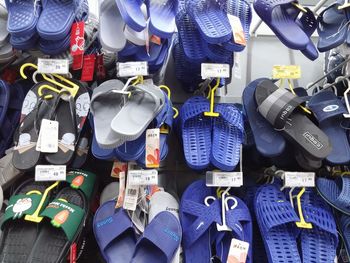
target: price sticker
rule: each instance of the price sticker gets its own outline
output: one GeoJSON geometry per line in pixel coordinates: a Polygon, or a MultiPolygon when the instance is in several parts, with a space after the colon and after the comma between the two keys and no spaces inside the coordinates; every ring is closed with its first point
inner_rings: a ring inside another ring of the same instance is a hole
{"type": "Polygon", "coordinates": [[[230,76],[230,68],[229,64],[225,64],[209,63],[202,63],[201,66],[201,73],[202,79],[213,78],[229,78],[230,76]]]}
{"type": "Polygon", "coordinates": [[[141,61],[143,62],[133,62],[117,63],[117,76],[119,77],[123,77],[142,76],[147,76],[148,74],[148,63],[145,61],[141,61]]]}
{"type": "Polygon", "coordinates": [[[301,78],[301,69],[299,65],[275,65],[274,67],[273,65],[273,71],[272,73],[273,77],[271,78],[276,79],[297,79],[301,78]]]}
{"type": "Polygon", "coordinates": [[[229,253],[228,257],[227,262],[234,262],[245,263],[247,258],[249,247],[249,243],[236,239],[233,238],[231,241],[229,253]]]}
{"type": "Polygon", "coordinates": [[[284,186],[287,187],[293,188],[294,187],[315,187],[315,173],[313,172],[285,172],[284,175],[284,186]]]}
{"type": "Polygon", "coordinates": [[[56,121],[45,119],[43,119],[41,123],[40,131],[38,137],[38,141],[36,146],[36,150],[45,153],[54,153],[58,152],[58,135],[59,123],[56,121]]]}
{"type": "Polygon", "coordinates": [[[217,172],[209,171],[207,172],[206,173],[206,185],[209,187],[241,187],[243,184],[243,173],[241,172],[217,172]]]}
{"type": "Polygon", "coordinates": [[[69,60],[67,59],[47,59],[39,58],[38,61],[38,73],[55,74],[68,74],[69,72],[69,60]]]}
{"type": "Polygon", "coordinates": [[[141,185],[157,185],[158,183],[158,171],[154,169],[150,170],[132,170],[128,171],[128,184],[132,186],[141,185]]]}
{"type": "Polygon", "coordinates": [[[35,168],[35,181],[65,181],[66,179],[66,166],[64,165],[37,165],[35,168]]]}

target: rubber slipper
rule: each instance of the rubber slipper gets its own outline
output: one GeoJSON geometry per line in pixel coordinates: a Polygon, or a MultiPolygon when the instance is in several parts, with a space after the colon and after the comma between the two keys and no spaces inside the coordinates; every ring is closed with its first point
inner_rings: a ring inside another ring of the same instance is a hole
{"type": "Polygon", "coordinates": [[[162,38],[171,38],[171,37],[175,31],[175,17],[178,7],[178,1],[165,0],[161,1],[153,0],[147,0],[146,4],[148,8],[149,18],[149,29],[153,34],[162,38]]]}
{"type": "Polygon", "coordinates": [[[70,35],[68,35],[64,38],[59,40],[48,40],[41,38],[40,37],[39,43],[39,47],[42,52],[49,55],[57,55],[62,53],[68,49],[69,49],[70,45],[70,35]]]}
{"type": "Polygon", "coordinates": [[[58,152],[54,153],[46,153],[45,158],[48,163],[58,165],[62,165],[70,163],[74,157],[75,147],[89,112],[90,102],[90,97],[88,91],[85,86],[78,83],[79,89],[74,99],[68,92],[62,92],[58,95],[54,105],[51,111],[51,118],[59,122],[58,137],[58,152]]]}
{"type": "Polygon", "coordinates": [[[288,140],[297,148],[316,159],[324,159],[331,153],[332,149],[328,136],[321,131],[316,125],[312,123],[310,119],[301,112],[297,110],[299,105],[303,104],[303,100],[284,89],[280,89],[271,80],[266,80],[258,83],[255,93],[255,99],[258,105],[258,109],[262,116],[268,120],[276,129],[281,130],[288,140]]]}
{"type": "Polygon", "coordinates": [[[130,56],[134,55],[139,51],[138,46],[135,45],[129,42],[128,41],[122,50],[118,52],[118,55],[125,56],[130,56]]]}
{"type": "Polygon", "coordinates": [[[209,43],[214,44],[223,43],[229,41],[232,37],[232,30],[226,13],[220,8],[219,3],[213,1],[196,0],[192,1],[188,1],[186,4],[187,11],[190,16],[196,24],[200,33],[205,41],[209,43]]]}
{"type": "Polygon", "coordinates": [[[16,56],[12,46],[10,43],[6,43],[4,46],[0,47],[0,62],[1,64],[6,63],[10,61],[16,57],[14,56],[16,56]]]}
{"type": "Polygon", "coordinates": [[[231,243],[232,237],[237,239],[249,243],[249,249],[248,254],[246,259],[246,263],[253,262],[252,246],[253,242],[253,236],[252,221],[249,210],[246,204],[240,199],[231,195],[231,198],[234,198],[237,203],[236,207],[227,211],[226,212],[226,223],[228,227],[232,229],[232,231],[224,231],[218,233],[215,241],[216,245],[217,256],[220,258],[221,262],[227,262],[231,243]]]}
{"type": "Polygon", "coordinates": [[[123,31],[125,24],[121,15],[118,7],[115,0],[104,0],[101,1],[99,14],[100,18],[99,29],[99,39],[103,48],[111,52],[117,52],[123,49],[126,44],[126,40],[124,36],[123,31]],[[113,37],[118,34],[118,38],[113,37]]]}
{"type": "Polygon", "coordinates": [[[185,56],[189,61],[198,62],[202,62],[206,59],[206,55],[202,47],[202,38],[194,22],[186,12],[182,11],[176,15],[176,24],[178,29],[179,39],[181,43],[181,48],[183,51],[185,56]]]}
{"type": "Polygon", "coordinates": [[[213,117],[213,137],[212,148],[210,156],[210,160],[213,165],[222,170],[226,171],[230,171],[234,170],[239,161],[240,157],[240,151],[244,136],[243,117],[239,110],[232,104],[216,104],[214,111],[219,113],[221,115],[218,117],[213,117]]]}
{"type": "Polygon", "coordinates": [[[280,40],[283,44],[290,48],[295,49],[305,49],[309,42],[309,38],[296,22],[294,16],[290,16],[290,12],[294,12],[294,10],[298,8],[292,5],[293,0],[280,0],[272,2],[266,0],[254,1],[254,8],[259,17],[264,21],[280,40]]]}
{"type": "Polygon", "coordinates": [[[302,253],[301,254],[303,262],[333,262],[336,255],[338,240],[338,235],[334,218],[330,207],[314,191],[310,189],[303,194],[301,198],[301,205],[306,222],[312,224],[312,229],[303,229],[300,234],[301,248],[302,253]]]}
{"type": "Polygon", "coordinates": [[[344,10],[339,10],[338,7],[342,4],[334,3],[321,12],[317,20],[318,27],[317,28],[319,39],[317,47],[320,52],[324,52],[332,49],[339,46],[345,42],[348,32],[348,21],[344,10]]]}
{"type": "Polygon", "coordinates": [[[117,262],[130,262],[135,248],[137,239],[134,226],[130,218],[125,210],[121,208],[115,211],[115,207],[116,201],[107,201],[98,209],[94,217],[93,228],[96,240],[99,246],[101,252],[104,258],[108,263],[117,262]]]}
{"type": "Polygon", "coordinates": [[[41,7],[38,3],[33,0],[28,1],[24,0],[13,0],[15,1],[6,0],[5,2],[8,13],[8,18],[7,29],[11,34],[11,35],[19,37],[28,35],[32,35],[36,30],[36,26],[41,12],[41,7]]]}
{"type": "Polygon", "coordinates": [[[163,211],[156,215],[149,224],[146,228],[142,236],[138,241],[136,245],[134,253],[130,262],[145,262],[165,262],[170,263],[174,256],[179,246],[180,246],[182,234],[181,227],[179,220],[171,213],[166,211],[163,211]]]}
{"type": "Polygon", "coordinates": [[[164,45],[166,45],[166,42],[164,42],[159,45],[154,43],[150,43],[149,47],[149,51],[147,51],[145,46],[141,46],[139,47],[139,51],[135,54],[135,58],[140,61],[146,61],[151,65],[155,64],[157,60],[161,53],[162,47],[164,45]]]}
{"type": "Polygon", "coordinates": [[[111,125],[112,121],[117,114],[121,111],[123,103],[123,97],[124,95],[119,92],[125,85],[119,80],[110,80],[103,83],[98,87],[94,89],[91,101],[91,112],[93,117],[94,123],[94,134],[98,144],[102,148],[106,148],[106,149],[118,147],[125,142],[112,130],[111,125]]]}
{"type": "MultiPolygon", "coordinates": [[[[44,192],[50,184],[45,182],[35,182],[32,180],[25,180],[16,190],[10,199],[3,218],[1,227],[2,231],[1,242],[0,248],[1,248],[0,258],[2,262],[24,262],[28,259],[39,233],[39,229],[36,223],[24,220],[24,215],[31,215],[36,211],[38,207],[44,192]]],[[[51,195],[49,191],[43,207],[45,207],[45,203],[47,203],[51,195]]]]}
{"type": "Polygon", "coordinates": [[[295,223],[299,221],[299,219],[289,201],[286,200],[285,196],[278,188],[277,184],[261,186],[256,194],[254,204],[255,211],[260,230],[264,243],[269,262],[272,263],[302,263],[298,250],[298,247],[296,239],[296,232],[297,234],[295,223]]]}
{"type": "Polygon", "coordinates": [[[131,43],[138,46],[145,46],[147,41],[146,39],[148,32],[147,34],[147,29],[141,30],[143,31],[138,32],[132,29],[127,25],[125,25],[124,31],[124,35],[127,40],[131,43]]]}
{"type": "Polygon", "coordinates": [[[101,191],[100,200],[100,206],[101,206],[106,202],[117,199],[119,194],[119,182],[112,182],[105,186],[102,192],[101,191]]]}
{"type": "MultiPolygon", "coordinates": [[[[16,169],[23,171],[27,171],[33,169],[37,163],[38,163],[42,156],[41,152],[35,150],[38,138],[42,118],[43,119],[50,119],[50,110],[55,99],[50,99],[46,100],[38,95],[38,88],[44,84],[50,85],[50,82],[41,82],[33,86],[33,87],[27,94],[24,100],[21,112],[21,117],[19,129],[14,136],[15,146],[13,154],[13,164],[16,169]]],[[[56,96],[56,94],[48,92],[51,95],[56,96]]]]}
{"type": "Polygon", "coordinates": [[[128,98],[126,102],[118,113],[113,119],[110,125],[113,131],[118,134],[118,137],[123,141],[130,141],[134,140],[140,136],[145,130],[151,122],[163,108],[165,103],[165,98],[164,94],[160,89],[160,88],[154,85],[147,85],[139,84],[135,86],[129,86],[126,91],[131,93],[130,97],[128,98]],[[125,123],[121,127],[120,123],[125,123]]]}
{"type": "Polygon", "coordinates": [[[204,112],[209,112],[209,101],[203,97],[195,96],[186,101],[180,111],[179,118],[179,128],[183,144],[185,159],[187,164],[190,168],[198,170],[204,169],[209,166],[212,140],[212,130],[211,119],[204,116],[204,112]]]}
{"type": "Polygon", "coordinates": [[[242,98],[243,102],[244,109],[251,128],[255,143],[256,147],[260,154],[267,157],[274,157],[278,156],[282,154],[286,146],[286,141],[282,135],[277,131],[273,127],[257,110],[258,106],[254,98],[254,94],[257,86],[259,83],[268,79],[262,78],[256,80],[252,82],[244,89],[242,98]]]}
{"type": "Polygon", "coordinates": [[[78,169],[82,168],[86,161],[89,154],[89,151],[91,143],[91,138],[92,134],[90,129],[85,129],[79,139],[76,146],[75,154],[72,161],[70,165],[71,168],[78,169]]]}
{"type": "Polygon", "coordinates": [[[7,26],[8,14],[7,10],[5,6],[0,6],[0,46],[2,46],[6,44],[9,33],[7,29],[7,26]]]}
{"type": "Polygon", "coordinates": [[[41,262],[45,261],[56,262],[60,262],[64,260],[69,252],[71,244],[77,241],[86,220],[89,207],[86,196],[82,192],[68,187],[67,187],[62,189],[40,214],[44,219],[41,223],[41,228],[27,262],[41,262]]]}
{"type": "Polygon", "coordinates": [[[350,252],[350,217],[347,215],[340,215],[339,219],[338,220],[338,228],[344,244],[346,251],[349,256],[350,252]]]}
{"type": "Polygon", "coordinates": [[[78,21],[84,20],[81,18],[87,17],[89,12],[87,0],[72,0],[63,2],[55,0],[43,0],[42,5],[43,10],[40,16],[37,26],[37,30],[41,38],[48,40],[59,40],[64,38],[68,35],[72,25],[75,19],[78,21]]]}
{"type": "Polygon", "coordinates": [[[0,159],[0,184],[2,189],[5,190],[11,186],[17,179],[21,177],[24,173],[18,170],[14,167],[12,163],[13,154],[12,152],[7,154],[0,159]]]}
{"type": "MultiPolygon", "coordinates": [[[[231,0],[225,0],[224,3],[224,9],[228,15],[230,15],[238,17],[241,22],[246,43],[249,40],[250,36],[249,31],[250,33],[250,25],[252,21],[252,13],[251,8],[249,2],[245,1],[246,0],[241,1],[231,0]]],[[[223,47],[224,47],[228,50],[234,52],[240,52],[244,50],[245,49],[245,45],[243,45],[236,43],[234,37],[230,40],[230,41],[222,43],[223,47]]]]}
{"type": "Polygon", "coordinates": [[[139,32],[146,28],[146,20],[143,13],[142,8],[143,0],[133,0],[129,1],[119,0],[115,0],[117,5],[119,9],[124,22],[134,30],[139,32]]]}
{"type": "Polygon", "coordinates": [[[228,60],[226,59],[232,55],[232,52],[227,50],[226,48],[221,45],[217,45],[205,43],[203,41],[203,43],[202,47],[206,54],[208,59],[216,63],[224,63],[228,60]]]}
{"type": "Polygon", "coordinates": [[[343,114],[348,112],[342,103],[333,92],[329,91],[322,91],[315,94],[310,100],[308,105],[315,115],[319,123],[319,126],[325,133],[329,138],[333,149],[331,153],[326,157],[326,160],[333,165],[338,165],[345,164],[350,162],[350,147],[346,130],[341,126],[343,118],[343,114]]]}
{"type": "Polygon", "coordinates": [[[350,189],[350,178],[346,176],[342,176],[334,179],[335,180],[323,178],[317,178],[316,183],[317,190],[324,200],[333,207],[338,210],[345,214],[350,215],[349,195],[350,189]]]}
{"type": "Polygon", "coordinates": [[[166,65],[169,52],[171,49],[172,44],[171,40],[166,40],[162,45],[162,47],[157,59],[151,64],[149,64],[149,68],[150,72],[156,72],[161,69],[164,65],[166,65]]]}
{"type": "Polygon", "coordinates": [[[39,38],[39,36],[35,31],[32,35],[20,36],[19,37],[11,35],[10,40],[11,45],[15,48],[21,50],[27,50],[36,47],[37,42],[39,38]]]}
{"type": "Polygon", "coordinates": [[[222,224],[220,200],[216,200],[206,207],[205,200],[207,196],[213,196],[214,194],[211,188],[206,187],[204,179],[193,182],[190,186],[189,185],[183,194],[180,205],[180,218],[183,231],[183,246],[185,262],[210,262],[211,256],[211,249],[208,248],[211,246],[210,235],[210,229],[214,223],[222,224]]]}

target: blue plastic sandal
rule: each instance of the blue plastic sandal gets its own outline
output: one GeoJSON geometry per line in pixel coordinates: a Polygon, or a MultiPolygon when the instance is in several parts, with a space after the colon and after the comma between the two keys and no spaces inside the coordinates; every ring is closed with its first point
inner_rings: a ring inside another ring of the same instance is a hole
{"type": "Polygon", "coordinates": [[[229,41],[232,37],[232,30],[226,13],[220,8],[219,3],[214,1],[196,0],[187,1],[186,6],[188,13],[193,20],[196,24],[200,33],[205,41],[209,43],[214,44],[223,43],[229,41]]]}
{"type": "Polygon", "coordinates": [[[338,220],[338,227],[340,231],[340,234],[344,243],[344,245],[348,255],[350,255],[350,216],[346,215],[340,215],[340,217],[338,220]]]}
{"type": "Polygon", "coordinates": [[[264,243],[269,262],[270,263],[302,263],[298,250],[298,247],[296,239],[297,233],[295,222],[300,221],[289,201],[287,201],[284,194],[280,190],[276,184],[267,185],[261,186],[258,190],[255,197],[254,205],[256,216],[264,243]]]}
{"type": "Polygon", "coordinates": [[[54,40],[48,40],[41,38],[39,41],[39,45],[40,49],[44,54],[53,55],[57,55],[62,53],[69,49],[70,43],[70,35],[67,35],[64,39],[60,40],[52,41],[54,40]]]}
{"type": "Polygon", "coordinates": [[[144,1],[142,0],[115,0],[121,14],[125,23],[134,30],[138,32],[140,32],[144,29],[146,28],[146,20],[144,15],[141,9],[141,5],[142,5],[144,1]]]}
{"type": "Polygon", "coordinates": [[[243,117],[240,111],[232,104],[216,104],[214,111],[219,113],[221,115],[218,117],[213,117],[213,137],[212,148],[210,156],[210,160],[213,165],[222,170],[226,171],[230,171],[234,170],[239,161],[240,157],[240,150],[244,135],[243,117]]]}
{"type": "Polygon", "coordinates": [[[280,40],[283,44],[290,48],[295,49],[305,49],[308,44],[310,39],[306,34],[295,21],[294,15],[290,16],[290,12],[294,13],[297,8],[291,4],[295,1],[291,0],[277,0],[273,1],[265,0],[254,0],[254,8],[259,17],[264,21],[280,40]]]}
{"type": "Polygon", "coordinates": [[[350,162],[350,147],[348,139],[347,131],[343,128],[341,124],[344,119],[342,114],[347,113],[347,110],[341,101],[333,92],[329,91],[321,91],[312,96],[310,100],[308,105],[315,115],[319,123],[319,127],[328,136],[333,147],[332,151],[326,158],[327,161],[333,165],[339,165],[346,164],[350,162]]]}
{"type": "Polygon", "coordinates": [[[203,97],[195,96],[186,101],[182,107],[179,114],[180,122],[180,127],[183,144],[184,153],[187,165],[191,168],[197,170],[201,170],[207,168],[210,162],[211,143],[212,139],[211,128],[211,121],[210,117],[205,117],[204,112],[209,112],[209,101],[203,97]]]}
{"type": "Polygon", "coordinates": [[[175,16],[177,11],[178,5],[178,0],[161,0],[163,1],[155,0],[147,0],[147,4],[149,16],[149,29],[153,34],[162,38],[171,38],[175,30],[175,16]]]}
{"type": "Polygon", "coordinates": [[[338,210],[345,214],[350,215],[350,178],[346,176],[340,176],[342,177],[337,177],[333,180],[324,178],[317,178],[316,183],[317,190],[318,192],[326,202],[338,210]]]}

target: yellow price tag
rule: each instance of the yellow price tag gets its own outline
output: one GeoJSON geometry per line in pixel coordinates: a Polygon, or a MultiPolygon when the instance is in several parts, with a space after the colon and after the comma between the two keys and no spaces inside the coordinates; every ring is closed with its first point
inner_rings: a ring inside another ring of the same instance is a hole
{"type": "Polygon", "coordinates": [[[276,79],[297,79],[301,78],[301,69],[299,65],[275,65],[274,67],[273,65],[273,71],[272,73],[273,77],[271,78],[276,79]]]}

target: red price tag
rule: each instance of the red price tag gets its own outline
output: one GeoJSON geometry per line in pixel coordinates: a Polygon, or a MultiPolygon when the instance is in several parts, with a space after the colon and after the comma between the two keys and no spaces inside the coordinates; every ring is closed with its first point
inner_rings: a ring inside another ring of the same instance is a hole
{"type": "Polygon", "coordinates": [[[104,64],[103,54],[98,54],[96,60],[96,68],[97,70],[96,75],[97,79],[102,80],[106,78],[106,70],[104,64]]]}
{"type": "Polygon", "coordinates": [[[94,72],[96,56],[95,54],[90,54],[92,55],[85,55],[83,59],[83,68],[82,70],[81,81],[92,81],[94,76],[94,72]]]}
{"type": "Polygon", "coordinates": [[[71,32],[70,45],[70,51],[73,58],[73,67],[72,65],[73,70],[78,70],[82,68],[83,64],[83,57],[85,44],[84,33],[84,21],[80,22],[73,23],[71,32]]]}

